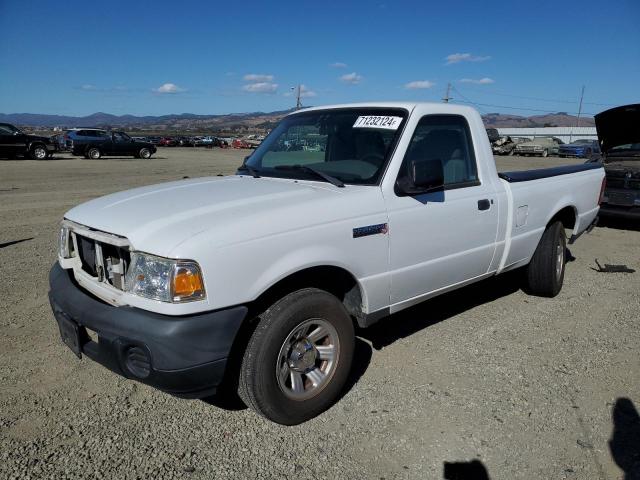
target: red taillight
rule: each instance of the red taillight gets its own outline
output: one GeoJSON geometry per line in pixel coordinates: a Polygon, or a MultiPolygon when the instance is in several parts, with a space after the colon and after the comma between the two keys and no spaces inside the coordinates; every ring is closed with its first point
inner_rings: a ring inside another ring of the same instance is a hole
{"type": "Polygon", "coordinates": [[[603,199],[606,186],[606,176],[602,181],[601,188],[598,201],[598,205],[601,205],[603,199]]]}

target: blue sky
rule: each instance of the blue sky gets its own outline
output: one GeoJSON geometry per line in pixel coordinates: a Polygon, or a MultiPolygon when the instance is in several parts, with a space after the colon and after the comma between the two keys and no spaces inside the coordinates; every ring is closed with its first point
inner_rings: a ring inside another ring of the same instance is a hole
{"type": "Polygon", "coordinates": [[[116,114],[154,115],[189,112],[199,114],[281,110],[294,106],[290,86],[304,84],[303,104],[312,105],[373,100],[410,100],[441,101],[448,82],[452,82],[454,101],[473,101],[482,111],[532,115],[548,111],[576,111],[581,85],[586,85],[584,113],[596,113],[612,105],[640,102],[640,0],[476,1],[439,2],[378,0],[372,1],[223,2],[203,1],[117,1],[101,2],[0,0],[0,112],[85,115],[100,111],[116,114]]]}

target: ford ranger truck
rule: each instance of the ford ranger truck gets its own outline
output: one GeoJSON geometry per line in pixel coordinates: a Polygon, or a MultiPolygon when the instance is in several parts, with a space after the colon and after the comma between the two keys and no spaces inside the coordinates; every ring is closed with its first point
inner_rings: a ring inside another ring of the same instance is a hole
{"type": "Polygon", "coordinates": [[[497,173],[487,135],[478,112],[466,106],[422,103],[364,103],[305,109],[287,115],[232,176],[190,179],[139,188],[98,198],[67,211],[60,227],[58,260],[50,272],[50,303],[63,340],[78,357],[87,356],[119,374],[181,397],[205,397],[232,387],[249,407],[274,422],[290,425],[303,422],[325,411],[338,397],[348,377],[354,353],[354,326],[365,328],[386,317],[432,297],[514,269],[524,269],[527,292],[552,298],[563,285],[566,259],[566,230],[573,240],[591,227],[597,217],[604,176],[602,165],[595,163],[521,172],[497,173]]]}

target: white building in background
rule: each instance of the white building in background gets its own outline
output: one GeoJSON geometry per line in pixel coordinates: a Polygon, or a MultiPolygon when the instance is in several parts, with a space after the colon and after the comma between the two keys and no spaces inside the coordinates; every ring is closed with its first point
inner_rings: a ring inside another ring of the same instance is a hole
{"type": "Polygon", "coordinates": [[[595,127],[540,127],[538,128],[497,128],[498,132],[502,136],[533,138],[538,137],[556,137],[560,139],[566,144],[579,139],[584,139],[597,140],[597,133],[595,127]]]}

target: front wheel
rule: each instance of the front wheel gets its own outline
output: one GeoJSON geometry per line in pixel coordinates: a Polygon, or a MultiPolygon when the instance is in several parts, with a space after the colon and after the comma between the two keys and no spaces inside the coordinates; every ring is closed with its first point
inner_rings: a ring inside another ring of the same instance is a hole
{"type": "Polygon", "coordinates": [[[152,154],[150,150],[147,148],[141,148],[137,154],[137,157],[140,158],[144,159],[148,159],[150,158],[152,154]]]}
{"type": "Polygon", "coordinates": [[[258,324],[248,343],[241,365],[238,392],[242,400],[258,413],[270,420],[283,425],[296,425],[317,416],[332,405],[340,393],[349,375],[355,346],[353,322],[341,302],[328,292],[313,288],[306,288],[287,295],[275,303],[260,315],[258,324]]]}
{"type": "Polygon", "coordinates": [[[562,288],[565,270],[566,238],[563,224],[557,221],[547,227],[526,270],[526,277],[528,290],[535,295],[547,297],[554,297],[559,293],[562,288]]]}
{"type": "Polygon", "coordinates": [[[47,158],[47,154],[48,154],[46,147],[43,145],[35,145],[33,146],[32,146],[29,152],[29,157],[34,160],[43,160],[47,158]]]}

